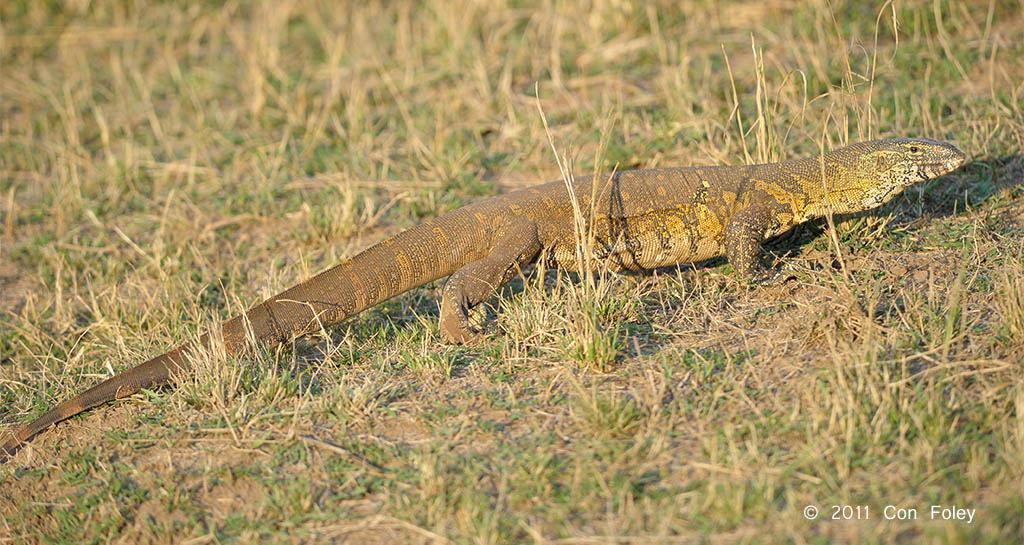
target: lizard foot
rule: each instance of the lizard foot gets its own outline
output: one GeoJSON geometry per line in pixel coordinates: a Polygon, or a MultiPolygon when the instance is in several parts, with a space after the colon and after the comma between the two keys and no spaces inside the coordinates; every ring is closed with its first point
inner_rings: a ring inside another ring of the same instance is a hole
{"type": "Polygon", "coordinates": [[[756,273],[751,276],[749,281],[750,285],[757,286],[777,286],[785,283],[791,280],[795,280],[800,269],[788,263],[784,263],[781,267],[777,268],[764,270],[756,273]]]}
{"type": "Polygon", "coordinates": [[[439,326],[443,339],[450,344],[459,344],[468,345],[475,344],[486,338],[484,327],[486,320],[486,311],[480,307],[484,305],[479,306],[462,312],[457,311],[445,312],[443,308],[439,326]]]}

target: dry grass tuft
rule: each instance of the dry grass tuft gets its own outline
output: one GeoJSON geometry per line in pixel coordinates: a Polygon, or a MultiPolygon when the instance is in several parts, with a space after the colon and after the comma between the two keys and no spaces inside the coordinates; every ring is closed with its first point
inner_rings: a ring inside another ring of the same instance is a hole
{"type": "Polygon", "coordinates": [[[1018,345],[1024,343],[1024,264],[1018,256],[1007,260],[1000,271],[997,278],[999,286],[997,296],[994,301],[995,306],[1012,342],[1018,345]]]}

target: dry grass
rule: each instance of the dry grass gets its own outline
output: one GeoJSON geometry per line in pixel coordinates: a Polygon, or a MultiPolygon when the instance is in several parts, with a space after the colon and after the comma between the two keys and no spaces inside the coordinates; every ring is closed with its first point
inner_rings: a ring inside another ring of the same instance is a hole
{"type": "MultiPolygon", "coordinates": [[[[1019,2],[904,1],[882,6],[820,0],[745,3],[585,1],[521,3],[465,2],[262,2],[188,6],[149,2],[4,2],[0,16],[0,422],[12,426],[107,376],[215,327],[218,321],[403,228],[481,197],[575,172],[786,159],[865,138],[916,135],[955,141],[974,161],[956,174],[913,188],[872,215],[831,218],[771,247],[809,270],[780,288],[751,288],[736,280],[725,262],[633,275],[533,271],[503,290],[493,312],[495,333],[475,348],[444,346],[437,332],[436,285],[413,291],[294,345],[241,359],[205,354],[196,377],[77,416],[40,437],[0,469],[0,543],[206,542],[645,543],[712,542],[1014,542],[1024,534],[1024,246],[1024,158],[1024,6],[1019,2]],[[929,520],[931,504],[975,509],[973,522],[929,520]],[[868,519],[829,521],[833,505],[866,506],[868,519]],[[918,520],[886,521],[886,505],[918,509],[918,520]],[[804,519],[807,504],[822,510],[818,520],[804,519]]],[[[588,210],[578,211],[584,261],[588,210]]]]}

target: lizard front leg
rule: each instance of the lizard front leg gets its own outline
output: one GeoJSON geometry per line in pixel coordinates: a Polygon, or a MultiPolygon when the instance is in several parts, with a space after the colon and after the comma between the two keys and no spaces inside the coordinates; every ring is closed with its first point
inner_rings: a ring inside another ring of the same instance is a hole
{"type": "Polygon", "coordinates": [[[726,256],[738,274],[756,283],[770,283],[778,280],[778,271],[767,270],[760,262],[761,252],[760,245],[768,231],[779,227],[777,216],[767,205],[752,205],[741,209],[731,216],[724,229],[726,256]]]}
{"type": "Polygon", "coordinates": [[[531,220],[522,219],[502,226],[489,253],[486,257],[463,266],[450,276],[443,287],[439,323],[442,334],[454,343],[464,344],[480,339],[481,332],[469,323],[469,313],[476,306],[488,298],[496,289],[510,280],[522,267],[536,259],[541,250],[536,224],[531,220]]]}

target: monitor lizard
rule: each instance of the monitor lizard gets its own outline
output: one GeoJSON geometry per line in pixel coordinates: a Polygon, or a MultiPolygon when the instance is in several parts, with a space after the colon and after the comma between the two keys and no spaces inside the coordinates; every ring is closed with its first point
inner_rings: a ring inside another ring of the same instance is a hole
{"type": "MultiPolygon", "coordinates": [[[[567,269],[577,268],[573,199],[580,210],[593,212],[589,223],[594,242],[593,256],[610,271],[647,269],[705,260],[725,255],[737,273],[755,282],[771,282],[775,275],[760,264],[760,242],[798,224],[831,213],[855,213],[884,204],[909,185],[949,173],[962,165],[967,157],[953,145],[928,139],[901,138],[862,142],[800,160],[754,165],[644,169],[575,179],[571,196],[566,182],[553,182],[489,198],[453,211],[395,235],[224,322],[221,329],[224,351],[230,355],[243,353],[252,340],[263,346],[274,346],[333,324],[408,290],[449,275],[441,291],[439,326],[443,335],[458,344],[475,341],[481,333],[469,320],[471,311],[520,270],[543,255],[548,264],[567,269]]],[[[25,442],[48,427],[97,405],[168,383],[174,373],[189,373],[189,351],[213,346],[208,333],[97,384],[13,430],[0,447],[0,461],[17,451],[25,442]]]]}

